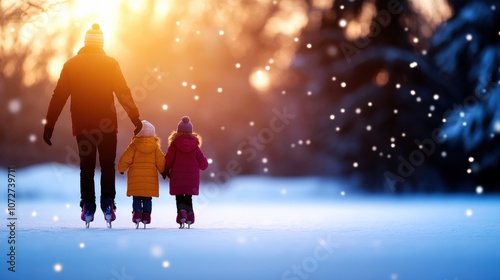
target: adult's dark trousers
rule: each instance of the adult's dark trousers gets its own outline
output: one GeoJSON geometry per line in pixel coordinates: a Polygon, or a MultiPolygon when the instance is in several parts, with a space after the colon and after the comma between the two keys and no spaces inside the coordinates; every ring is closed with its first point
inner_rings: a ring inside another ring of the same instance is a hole
{"type": "Polygon", "coordinates": [[[115,163],[117,143],[117,133],[105,133],[97,131],[95,132],[84,133],[76,136],[80,160],[80,187],[81,199],[86,202],[95,202],[96,196],[94,179],[97,154],[99,154],[99,162],[101,169],[100,187],[101,185],[100,198],[101,202],[105,197],[114,200],[116,194],[115,183],[115,163]]]}

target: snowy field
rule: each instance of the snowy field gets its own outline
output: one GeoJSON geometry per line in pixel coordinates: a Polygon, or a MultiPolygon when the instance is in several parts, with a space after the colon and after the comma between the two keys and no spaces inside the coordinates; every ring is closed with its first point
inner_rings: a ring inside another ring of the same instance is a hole
{"type": "MultiPolygon", "coordinates": [[[[136,229],[131,220],[131,198],[125,197],[125,181],[117,174],[117,218],[112,229],[107,229],[101,213],[97,212],[96,219],[87,230],[79,219],[78,169],[49,164],[16,171],[15,231],[10,232],[8,214],[4,215],[0,232],[0,279],[114,279],[118,280],[165,279],[382,279],[390,280],[423,279],[500,279],[500,197],[483,195],[398,197],[390,196],[363,196],[341,184],[316,178],[292,179],[275,179],[259,177],[235,178],[224,191],[205,185],[195,203],[196,222],[192,229],[180,230],[175,223],[175,200],[168,193],[167,182],[162,182],[161,197],[153,200],[152,224],[146,229],[136,229]],[[11,251],[9,241],[15,239],[15,272],[8,271],[11,251]]],[[[3,171],[0,176],[5,188],[0,197],[3,208],[7,208],[7,172],[3,171]]]]}

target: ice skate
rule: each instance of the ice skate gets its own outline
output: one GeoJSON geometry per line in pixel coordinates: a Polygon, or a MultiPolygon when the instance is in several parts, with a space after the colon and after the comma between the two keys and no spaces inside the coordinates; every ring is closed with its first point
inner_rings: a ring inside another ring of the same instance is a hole
{"type": "Polygon", "coordinates": [[[185,226],[186,221],[187,217],[187,211],[183,209],[179,211],[177,216],[176,221],[180,226],[179,225],[179,229],[183,229],[185,226]]]}
{"type": "Polygon", "coordinates": [[[86,228],[89,228],[90,222],[92,222],[94,219],[95,207],[95,203],[83,202],[82,200],[81,205],[82,209],[81,218],[85,223],[86,228]]]}
{"type": "Polygon", "coordinates": [[[111,222],[115,220],[116,218],[115,212],[114,211],[116,208],[112,199],[108,198],[104,198],[101,202],[101,207],[103,211],[105,220],[106,220],[107,226],[108,228],[112,228],[112,226],[111,222]]]}
{"type": "Polygon", "coordinates": [[[142,217],[142,221],[144,225],[144,230],[146,227],[146,225],[151,223],[151,214],[146,212],[144,212],[142,217]]]}
{"type": "Polygon", "coordinates": [[[188,227],[186,228],[190,229],[190,227],[193,223],[194,225],[195,220],[195,216],[193,212],[189,212],[187,215],[187,218],[186,223],[188,227]]]}
{"type": "Polygon", "coordinates": [[[134,211],[133,213],[132,222],[136,224],[136,228],[137,230],[142,219],[143,213],[140,211],[134,211]]]}

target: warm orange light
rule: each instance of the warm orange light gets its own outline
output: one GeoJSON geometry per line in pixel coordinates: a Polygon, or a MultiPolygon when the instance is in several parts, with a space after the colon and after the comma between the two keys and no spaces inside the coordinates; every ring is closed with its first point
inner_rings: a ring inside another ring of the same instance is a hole
{"type": "Polygon", "coordinates": [[[377,74],[375,78],[375,82],[377,86],[381,87],[387,84],[388,80],[389,80],[389,76],[387,71],[383,69],[381,69],[377,74]]]}

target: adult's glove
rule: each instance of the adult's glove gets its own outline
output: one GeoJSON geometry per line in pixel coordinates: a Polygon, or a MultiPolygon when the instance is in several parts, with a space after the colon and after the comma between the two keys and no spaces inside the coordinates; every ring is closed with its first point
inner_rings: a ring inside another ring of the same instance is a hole
{"type": "Polygon", "coordinates": [[[131,120],[136,128],[135,127],[134,134],[135,135],[137,135],[142,129],[142,123],[140,119],[139,118],[135,118],[131,120]]]}
{"type": "Polygon", "coordinates": [[[51,139],[53,132],[53,128],[49,128],[45,127],[44,129],[43,136],[43,140],[50,146],[52,146],[51,139]]]}

